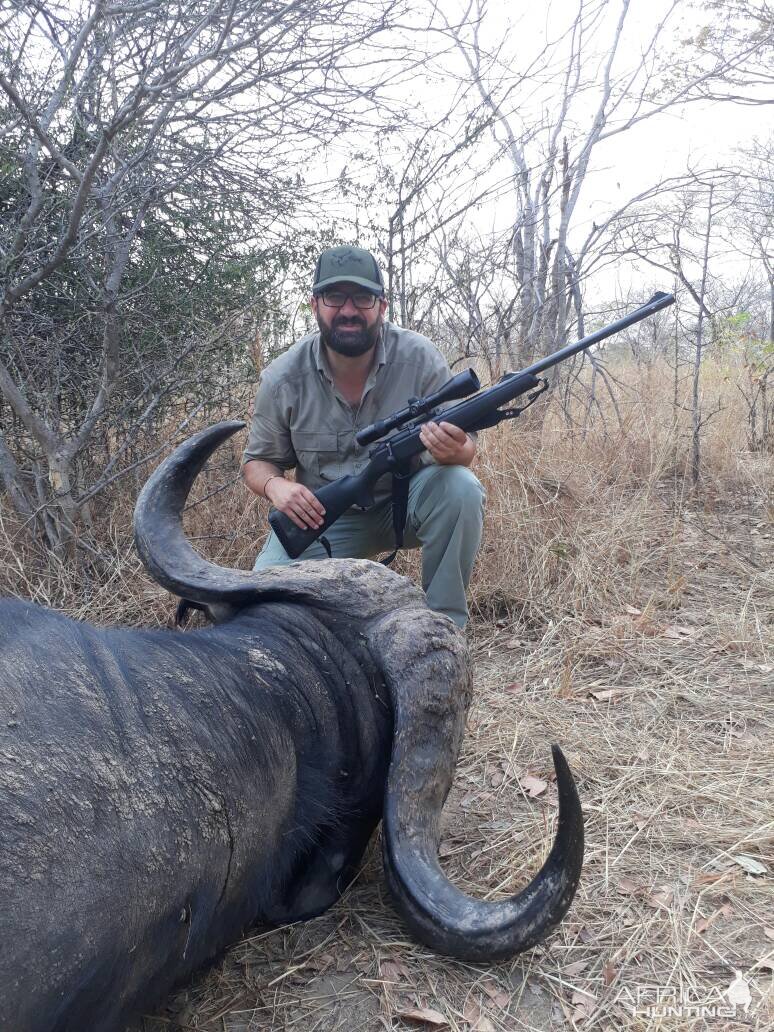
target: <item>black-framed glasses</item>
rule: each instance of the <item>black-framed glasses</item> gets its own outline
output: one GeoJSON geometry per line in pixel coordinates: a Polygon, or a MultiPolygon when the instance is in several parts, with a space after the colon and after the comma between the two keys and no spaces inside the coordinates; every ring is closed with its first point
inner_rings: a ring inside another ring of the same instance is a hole
{"type": "Polygon", "coordinates": [[[342,308],[346,303],[348,299],[351,299],[355,307],[359,310],[369,310],[373,308],[377,300],[377,296],[371,292],[365,291],[361,291],[350,293],[339,290],[324,290],[319,295],[326,306],[336,308],[342,308]]]}

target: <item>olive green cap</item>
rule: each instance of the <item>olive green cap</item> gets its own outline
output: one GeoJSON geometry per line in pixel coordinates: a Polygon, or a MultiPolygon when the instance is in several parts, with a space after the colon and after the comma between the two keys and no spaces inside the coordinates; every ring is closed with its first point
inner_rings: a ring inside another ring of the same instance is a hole
{"type": "Polygon", "coordinates": [[[312,290],[315,295],[339,282],[351,282],[366,289],[380,297],[385,293],[381,273],[375,259],[366,249],[350,246],[339,246],[322,251],[316,265],[312,290]]]}

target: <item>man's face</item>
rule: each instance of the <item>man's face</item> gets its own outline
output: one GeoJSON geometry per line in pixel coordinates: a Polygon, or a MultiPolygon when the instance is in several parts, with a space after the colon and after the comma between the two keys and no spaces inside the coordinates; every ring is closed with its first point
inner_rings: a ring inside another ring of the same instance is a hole
{"type": "Polygon", "coordinates": [[[373,307],[369,309],[357,308],[352,297],[369,293],[354,283],[344,281],[330,287],[320,296],[312,296],[311,305],[319,326],[323,343],[333,351],[341,355],[352,357],[363,355],[374,347],[378,338],[387,304],[385,299],[377,298],[373,307]],[[342,307],[331,306],[325,303],[325,296],[329,294],[346,294],[346,301],[342,307]]]}

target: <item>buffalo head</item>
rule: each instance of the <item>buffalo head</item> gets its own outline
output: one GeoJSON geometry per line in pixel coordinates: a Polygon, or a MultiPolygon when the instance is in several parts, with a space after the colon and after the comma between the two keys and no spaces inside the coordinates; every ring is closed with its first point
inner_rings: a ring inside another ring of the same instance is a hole
{"type": "Polygon", "coordinates": [[[365,561],[337,560],[300,563],[256,573],[225,569],[203,560],[183,536],[180,513],[196,476],[216,447],[244,424],[226,421],[191,438],[157,469],[140,496],[135,515],[136,543],[144,563],[155,580],[179,596],[226,613],[272,600],[297,603],[314,611],[325,621],[334,618],[341,635],[364,639],[389,692],[393,722],[392,751],[384,794],[383,833],[385,873],[395,904],[416,937],[436,951],[464,960],[502,960],[535,945],[563,918],[575,894],[583,861],[583,816],[574,781],[560,747],[552,746],[559,798],[558,832],[550,855],[531,883],[519,895],[502,902],[479,902],[458,891],[442,873],[438,861],[441,810],[450,787],[461,740],[469,697],[468,657],[463,638],[445,617],[429,612],[418,588],[379,565],[365,561]]]}

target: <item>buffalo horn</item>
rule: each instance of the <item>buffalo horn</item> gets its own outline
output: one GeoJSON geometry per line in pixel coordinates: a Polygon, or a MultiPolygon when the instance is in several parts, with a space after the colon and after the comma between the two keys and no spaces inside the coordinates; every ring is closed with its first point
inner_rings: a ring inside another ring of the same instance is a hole
{"type": "Polygon", "coordinates": [[[256,577],[251,573],[223,568],[204,559],[190,544],[183,533],[181,515],[192,484],[213,451],[232,434],[246,425],[241,421],[221,422],[193,436],[178,447],[154,472],[144,486],[137,500],[134,515],[134,531],[137,550],[150,575],[161,585],[182,598],[201,603],[229,601],[247,603],[256,597],[256,577]]]}
{"type": "MultiPolygon", "coordinates": [[[[575,894],[582,869],[584,836],[582,809],[570,769],[560,747],[552,745],[559,800],[558,828],[552,850],[536,877],[517,895],[499,902],[477,901],[458,890],[442,873],[438,860],[439,824],[431,800],[414,799],[408,806],[404,781],[398,792],[387,792],[384,819],[385,870],[396,905],[416,937],[435,950],[461,960],[489,962],[510,957],[537,944],[563,918],[575,894]]],[[[414,787],[421,793],[421,784],[414,787]]]]}

